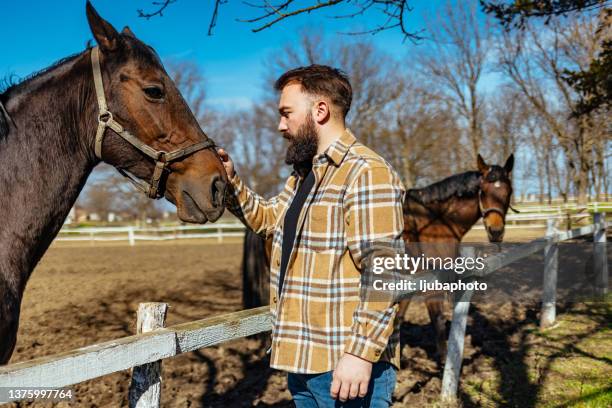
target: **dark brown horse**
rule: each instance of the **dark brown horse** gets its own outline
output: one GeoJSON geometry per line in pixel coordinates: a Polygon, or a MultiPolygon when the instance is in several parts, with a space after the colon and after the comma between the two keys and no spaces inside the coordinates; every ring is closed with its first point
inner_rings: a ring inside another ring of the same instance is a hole
{"type": "MultiPolygon", "coordinates": [[[[504,166],[489,165],[478,155],[478,171],[471,171],[455,175],[423,188],[407,190],[405,198],[404,207],[404,230],[403,237],[409,247],[409,242],[423,242],[448,243],[448,245],[437,245],[436,248],[445,248],[445,254],[438,253],[437,256],[456,256],[457,245],[477,221],[482,217],[490,242],[499,242],[503,239],[506,213],[509,207],[512,193],[511,174],[514,161],[513,155],[509,156],[504,166]]],[[[243,304],[246,309],[268,304],[269,264],[269,255],[265,250],[267,244],[262,237],[247,229],[245,236],[242,267],[243,277],[243,304]]],[[[443,362],[446,346],[445,320],[443,312],[445,297],[441,295],[427,296],[425,300],[436,338],[438,357],[443,362]]],[[[402,319],[410,301],[401,301],[398,314],[402,319]]]]}
{"type": "Polygon", "coordinates": [[[227,176],[212,143],[203,132],[154,51],[135,37],[127,26],[120,34],[87,3],[86,12],[90,27],[98,46],[67,58],[13,86],[0,93],[0,219],[2,223],[0,230],[0,365],[9,360],[15,346],[22,295],[32,271],[58,232],[93,168],[102,160],[145,185],[150,197],[164,197],[176,205],[179,218],[188,222],[216,221],[223,212],[222,202],[227,176]],[[99,54],[101,92],[96,92],[94,85],[94,51],[99,54]],[[108,112],[100,101],[102,94],[107,103],[108,112]]]}
{"type": "MultiPolygon", "coordinates": [[[[420,245],[418,252],[424,252],[426,256],[456,257],[459,243],[481,216],[490,242],[501,242],[504,235],[506,213],[509,209],[512,192],[511,173],[515,159],[511,153],[504,166],[488,165],[479,154],[477,159],[478,171],[471,171],[455,175],[423,188],[407,190],[404,204],[404,230],[403,237],[407,244],[407,249],[413,252],[416,248],[409,243],[436,243],[432,246],[420,245]]],[[[435,332],[437,351],[439,362],[443,362],[446,354],[446,321],[443,311],[446,298],[441,292],[425,295],[425,301],[432,326],[435,332]]],[[[400,303],[398,315],[403,318],[411,300],[405,300],[400,303]]]]}

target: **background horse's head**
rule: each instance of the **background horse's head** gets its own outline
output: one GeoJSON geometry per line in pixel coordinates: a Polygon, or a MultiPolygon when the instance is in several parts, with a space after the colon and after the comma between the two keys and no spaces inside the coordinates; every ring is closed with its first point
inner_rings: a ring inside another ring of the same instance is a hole
{"type": "MultiPolygon", "coordinates": [[[[100,17],[91,4],[87,1],[86,12],[90,28],[99,47],[101,70],[108,110],[112,112],[113,118],[140,141],[156,150],[168,152],[189,146],[208,139],[199,126],[189,107],[164,69],[159,58],[152,48],[141,42],[126,26],[120,34],[110,23],[100,17]]],[[[170,164],[162,179],[162,190],[165,197],[177,206],[177,215],[183,221],[200,223],[217,220],[223,212],[223,199],[227,178],[224,168],[214,149],[203,149],[170,164]]],[[[104,161],[143,180],[149,180],[154,172],[154,161],[129,144],[110,129],[106,129],[101,155],[104,161]]],[[[93,80],[90,87],[93,93],[93,80]]],[[[94,152],[94,139],[91,145],[94,152]]]]}
{"type": "Polygon", "coordinates": [[[505,217],[510,204],[512,192],[511,176],[514,160],[513,154],[510,155],[503,167],[496,165],[488,165],[479,154],[477,160],[478,164],[478,168],[482,175],[480,181],[480,189],[478,198],[479,202],[479,207],[487,233],[490,242],[501,242],[503,238],[505,226],[505,217]]]}

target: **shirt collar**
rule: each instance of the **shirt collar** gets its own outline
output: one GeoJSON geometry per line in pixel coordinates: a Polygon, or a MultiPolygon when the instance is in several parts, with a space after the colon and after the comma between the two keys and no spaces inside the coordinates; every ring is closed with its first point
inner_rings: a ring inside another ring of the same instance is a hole
{"type": "Polygon", "coordinates": [[[329,160],[332,163],[336,166],[339,166],[348,152],[349,148],[356,142],[356,138],[348,128],[341,134],[341,136],[332,143],[325,151],[322,155],[325,155],[329,160]]]}

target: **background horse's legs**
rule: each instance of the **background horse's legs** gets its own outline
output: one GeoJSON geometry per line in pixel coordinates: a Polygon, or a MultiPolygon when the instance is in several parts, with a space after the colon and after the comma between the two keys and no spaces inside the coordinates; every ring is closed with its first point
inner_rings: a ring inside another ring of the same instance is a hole
{"type": "Polygon", "coordinates": [[[439,365],[442,366],[446,358],[447,349],[446,320],[444,313],[444,309],[446,297],[442,292],[438,294],[433,294],[425,296],[425,300],[432,326],[434,330],[436,341],[437,357],[439,365]]]}
{"type": "Polygon", "coordinates": [[[405,314],[410,304],[410,298],[406,300],[402,300],[399,304],[399,308],[397,314],[398,318],[399,318],[401,323],[403,323],[405,319],[405,314]]]}

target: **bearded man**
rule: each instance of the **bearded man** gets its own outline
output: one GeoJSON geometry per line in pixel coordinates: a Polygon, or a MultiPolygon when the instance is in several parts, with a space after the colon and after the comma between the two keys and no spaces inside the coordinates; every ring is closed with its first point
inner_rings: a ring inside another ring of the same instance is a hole
{"type": "Polygon", "coordinates": [[[271,257],[270,307],[275,320],[272,332],[271,367],[288,372],[288,386],[297,407],[359,406],[390,407],[399,361],[399,336],[396,318],[397,305],[391,301],[366,301],[360,294],[367,248],[375,241],[400,243],[403,226],[402,205],[405,190],[397,174],[383,158],[359,142],[344,124],[352,99],[352,88],[345,74],[329,66],[311,65],[286,72],[276,82],[275,89],[280,92],[278,129],[289,143],[285,160],[294,170],[279,195],[268,201],[246,187],[234,169],[233,161],[223,149],[218,149],[231,182],[227,198],[228,208],[256,233],[273,238],[271,257]]]}

